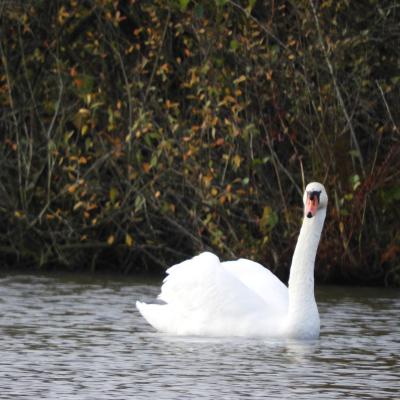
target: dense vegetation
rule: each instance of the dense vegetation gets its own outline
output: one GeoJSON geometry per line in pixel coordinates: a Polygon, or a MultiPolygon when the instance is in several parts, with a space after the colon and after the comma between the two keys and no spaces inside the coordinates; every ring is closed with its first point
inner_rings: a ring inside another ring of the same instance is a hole
{"type": "Polygon", "coordinates": [[[301,192],[306,181],[317,180],[324,182],[331,200],[318,258],[317,278],[321,281],[400,285],[400,110],[399,106],[400,68],[400,3],[392,0],[347,1],[165,0],[70,0],[66,1],[18,0],[0,2],[0,28],[0,262],[4,266],[87,268],[91,269],[159,271],[171,263],[210,247],[223,258],[246,256],[270,266],[282,279],[287,275],[302,216],[301,192]]]}

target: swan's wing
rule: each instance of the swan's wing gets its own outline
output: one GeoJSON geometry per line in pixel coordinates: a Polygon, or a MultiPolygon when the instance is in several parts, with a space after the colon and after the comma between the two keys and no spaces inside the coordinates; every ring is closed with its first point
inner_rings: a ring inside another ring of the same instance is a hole
{"type": "Polygon", "coordinates": [[[203,253],[198,256],[167,269],[168,276],[164,280],[159,298],[167,303],[165,310],[174,311],[170,314],[171,324],[176,326],[168,330],[180,333],[194,333],[198,332],[205,333],[209,330],[211,334],[222,332],[226,335],[231,326],[232,334],[240,334],[241,329],[244,334],[254,325],[258,325],[261,317],[268,318],[268,306],[260,296],[243,283],[233,274],[223,267],[217,256],[210,253],[203,253]]]}
{"type": "Polygon", "coordinates": [[[286,314],[288,309],[288,289],[273,273],[256,262],[246,259],[240,259],[235,261],[229,261],[221,263],[223,267],[264,300],[270,309],[275,310],[276,313],[282,315],[286,314]]]}

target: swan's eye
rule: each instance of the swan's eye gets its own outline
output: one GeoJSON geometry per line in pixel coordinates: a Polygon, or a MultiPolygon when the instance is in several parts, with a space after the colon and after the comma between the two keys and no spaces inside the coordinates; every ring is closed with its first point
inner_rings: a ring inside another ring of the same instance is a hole
{"type": "Polygon", "coordinates": [[[314,201],[315,198],[318,202],[319,204],[320,200],[320,197],[321,191],[308,191],[307,193],[310,200],[313,201],[314,201]]]}

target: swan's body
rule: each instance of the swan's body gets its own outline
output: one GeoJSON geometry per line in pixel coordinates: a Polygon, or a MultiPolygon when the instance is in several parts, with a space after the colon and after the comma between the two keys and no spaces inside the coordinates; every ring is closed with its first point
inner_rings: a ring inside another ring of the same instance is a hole
{"type": "Polygon", "coordinates": [[[311,339],[319,336],[319,316],[314,294],[314,262],[326,213],[327,197],[324,187],[318,183],[312,183],[307,186],[304,196],[305,216],[293,257],[288,288],[276,276],[259,264],[249,260],[241,259],[235,261],[221,262],[214,254],[206,252],[172,267],[167,270],[168,275],[163,283],[159,297],[166,304],[148,304],[137,302],[137,307],[145,319],[157,330],[171,334],[182,335],[227,336],[251,336],[284,337],[311,339]]]}

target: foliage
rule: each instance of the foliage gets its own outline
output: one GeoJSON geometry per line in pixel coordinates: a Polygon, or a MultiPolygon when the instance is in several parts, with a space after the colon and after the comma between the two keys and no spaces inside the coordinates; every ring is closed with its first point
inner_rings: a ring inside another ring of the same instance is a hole
{"type": "Polygon", "coordinates": [[[306,180],[324,181],[331,200],[324,236],[320,247],[317,273],[319,280],[400,284],[399,179],[400,163],[399,122],[399,8],[391,1],[346,2],[342,1],[302,2],[218,0],[211,2],[188,0],[119,0],[46,2],[42,0],[3,2],[0,8],[1,28],[0,102],[1,106],[0,173],[0,256],[3,264],[81,267],[133,270],[142,269],[154,270],[210,247],[223,257],[246,256],[267,264],[284,278],[287,274],[301,219],[301,192],[306,180]]]}

